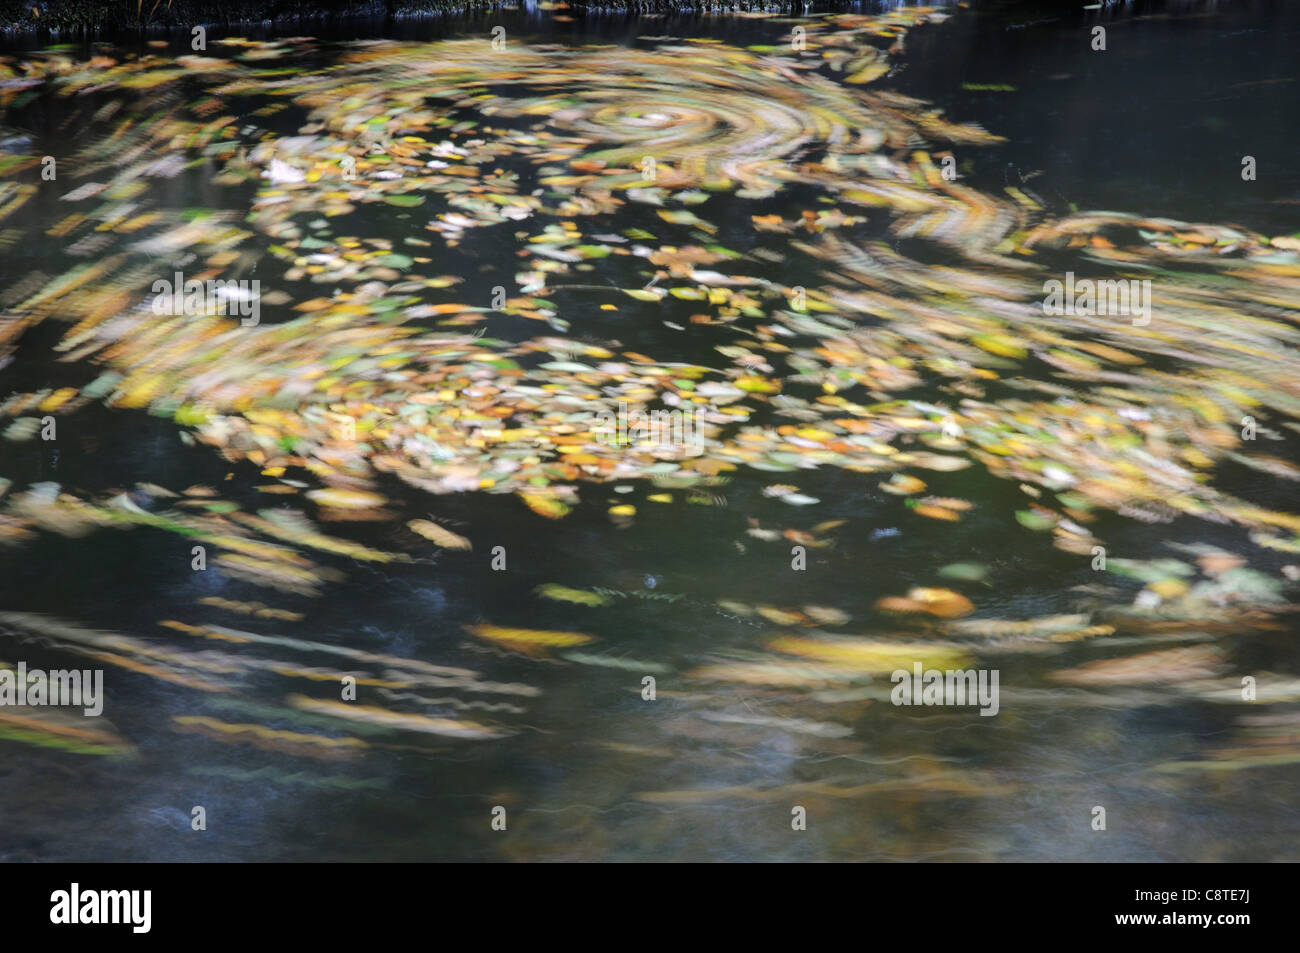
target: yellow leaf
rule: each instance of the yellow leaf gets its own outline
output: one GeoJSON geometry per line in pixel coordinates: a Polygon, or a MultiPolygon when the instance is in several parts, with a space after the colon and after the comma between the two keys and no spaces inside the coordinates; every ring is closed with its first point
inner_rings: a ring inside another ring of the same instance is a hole
{"type": "Polygon", "coordinates": [[[534,592],[541,597],[555,601],[567,602],[594,607],[608,604],[608,598],[598,593],[585,590],[569,588],[555,583],[549,583],[537,586],[534,592]]]}
{"type": "Polygon", "coordinates": [[[332,488],[309,491],[306,496],[321,506],[351,509],[364,509],[376,507],[386,502],[385,498],[378,494],[367,491],[332,488]]]}
{"type": "Polygon", "coordinates": [[[975,336],[971,339],[972,343],[984,350],[995,355],[1013,358],[1024,358],[1027,354],[1027,350],[1013,339],[1004,335],[981,334],[975,336]]]}
{"type": "Polygon", "coordinates": [[[782,637],[769,644],[771,650],[831,663],[853,670],[872,672],[890,672],[900,669],[910,670],[914,663],[919,662],[926,668],[951,669],[963,668],[969,658],[958,649],[921,642],[910,643],[860,639],[826,640],[815,640],[796,637],[782,637]]]}
{"type": "Polygon", "coordinates": [[[888,72],[889,68],[888,64],[880,63],[870,65],[846,78],[845,82],[853,84],[861,84],[869,82],[878,78],[888,72]]]}
{"type": "Polygon", "coordinates": [[[409,521],[406,525],[412,531],[441,547],[458,550],[472,550],[472,545],[469,540],[429,520],[417,519],[409,521]]]}
{"type": "Polygon", "coordinates": [[[552,495],[534,492],[521,492],[517,495],[532,511],[549,519],[559,519],[568,514],[571,510],[570,506],[552,495]]]}
{"type": "Polygon", "coordinates": [[[594,641],[594,637],[579,633],[561,631],[498,627],[491,625],[466,626],[467,631],[481,638],[504,644],[510,648],[528,654],[539,654],[549,649],[572,647],[594,641]]]}

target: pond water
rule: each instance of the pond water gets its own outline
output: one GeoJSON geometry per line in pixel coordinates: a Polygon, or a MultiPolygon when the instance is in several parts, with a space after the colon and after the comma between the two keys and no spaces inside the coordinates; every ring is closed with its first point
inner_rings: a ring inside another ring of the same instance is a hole
{"type": "Polygon", "coordinates": [[[201,53],[180,40],[11,51],[0,64],[0,663],[104,670],[104,715],[0,706],[0,856],[10,860],[1235,860],[1296,860],[1300,669],[1293,639],[1300,517],[1293,514],[1300,391],[1295,62],[1300,13],[1283,3],[1137,3],[1100,11],[1017,4],[856,9],[808,16],[574,17],[538,9],[335,29],[315,38],[211,34],[201,53]],[[996,671],[998,707],[891,705],[894,671],[996,671]],[[1149,281],[1149,313],[1044,314],[1045,280],[1149,281]],[[155,309],[158,286],[175,276],[258,284],[256,324],[217,310],[218,296],[181,315],[155,309]],[[621,445],[594,430],[597,411],[698,411],[699,439],[621,445]]]}

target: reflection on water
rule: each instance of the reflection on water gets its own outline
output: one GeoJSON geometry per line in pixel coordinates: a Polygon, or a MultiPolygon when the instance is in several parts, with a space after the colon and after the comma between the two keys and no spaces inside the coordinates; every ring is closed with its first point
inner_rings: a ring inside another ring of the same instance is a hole
{"type": "MultiPolygon", "coordinates": [[[[1253,859],[1286,857],[1299,685],[1290,644],[1300,517],[1291,512],[1300,249],[1277,205],[1287,186],[1260,180],[1240,218],[1163,189],[1152,204],[1117,203],[1148,170],[1120,161],[1121,182],[1075,181],[1069,136],[1036,142],[1026,115],[1050,114],[1056,88],[1029,89],[1032,43],[1010,65],[978,48],[1022,29],[1059,44],[1088,22],[1022,24],[1001,14],[909,8],[889,14],[630,22],[590,36],[419,41],[220,40],[204,51],[55,50],[0,59],[3,427],[1,660],[36,668],[103,667],[108,698],[102,719],[0,706],[7,857],[48,859],[1253,859]],[[896,671],[997,673],[993,705],[897,705],[896,671]],[[602,420],[689,411],[697,439],[611,438],[602,420]],[[1080,300],[1045,314],[1046,281],[1149,288],[1149,300],[1080,300]],[[192,806],[206,808],[208,830],[191,831],[192,806]]],[[[1224,31],[1216,15],[1167,21],[1139,16],[1112,22],[1162,53],[1181,48],[1183,30],[1224,31]]],[[[1230,51],[1221,67],[1239,84],[1283,80],[1230,51]]],[[[1055,58],[1063,77],[1092,69],[1082,42],[1055,58]]],[[[1241,184],[1235,158],[1218,190],[1241,184]]]]}

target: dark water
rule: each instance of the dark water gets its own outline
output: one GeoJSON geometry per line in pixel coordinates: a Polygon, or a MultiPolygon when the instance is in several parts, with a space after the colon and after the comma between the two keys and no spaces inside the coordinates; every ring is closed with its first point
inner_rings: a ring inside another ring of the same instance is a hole
{"type": "MultiPolygon", "coordinates": [[[[420,546],[396,523],[346,523],[338,533],[366,545],[416,554],[415,564],[372,565],[338,556],[318,560],[340,572],[315,598],[273,592],[216,571],[190,572],[190,540],[144,526],[69,539],[51,532],[0,553],[2,607],[165,643],[176,637],[160,621],[221,625],[473,670],[483,682],[528,687],[524,695],[447,687],[427,710],[490,720],[503,734],[490,740],[381,735],[357,757],[336,761],[179,730],[174,718],[198,717],[298,731],[272,707],[289,692],[331,693],[275,671],[257,671],[234,694],[206,693],[122,668],[108,669],[105,715],[136,753],[107,759],[0,740],[0,856],[13,860],[1295,860],[1294,763],[1219,772],[1159,772],[1158,765],[1198,759],[1233,738],[1242,707],[1155,689],[1073,704],[1044,692],[1043,674],[1096,657],[1087,645],[998,658],[1004,696],[996,719],[969,709],[907,709],[865,697],[835,702],[757,685],[704,683],[688,673],[711,662],[759,657],[774,626],[716,605],[835,606],[853,618],[844,631],[886,637],[892,624],[871,612],[875,600],[933,583],[935,567],[965,561],[989,566],[988,582],[959,585],[989,618],[1025,619],[1073,611],[1095,576],[1086,562],[1007,520],[1024,494],[979,468],[926,475],[930,493],[978,502],[959,524],[911,518],[875,476],[827,467],[787,475],[820,504],[801,511],[761,492],[774,476],[741,468],[711,501],[656,507],[644,480],[581,486],[581,505],[561,521],[541,519],[508,494],[425,495],[388,476],[378,482],[403,521],[431,514],[473,542],[472,554],[420,546]],[[605,664],[508,652],[466,635],[467,624],[592,633],[600,640],[581,648],[605,664]],[[751,524],[802,529],[844,519],[833,548],[809,550],[808,571],[792,579],[789,548],[747,536],[751,524]],[[196,603],[210,595],[302,612],[295,623],[243,618],[196,603]],[[538,599],[532,592],[541,583],[619,591],[598,609],[538,599]],[[638,517],[626,527],[610,521],[607,508],[632,500],[638,517]],[[207,831],[190,830],[192,806],[206,807],[207,831]],[[1090,828],[1093,806],[1107,806],[1108,830],[1090,828]],[[807,831],[791,830],[792,807],[807,808],[807,831]],[[642,700],[642,678],[657,678],[657,701],[642,700]],[[491,829],[493,807],[508,811],[507,831],[491,829]],[[506,571],[489,568],[494,546],[507,551],[506,571]]],[[[996,5],[913,30],[886,86],[942,106],[953,121],[976,122],[1009,141],[972,152],[964,170],[975,188],[1027,187],[1053,210],[1115,209],[1194,222],[1233,222],[1271,235],[1294,232],[1300,183],[1295,160],[1297,10],[1279,3],[1132,6],[1107,17],[1108,51],[1089,50],[1084,12],[996,5]],[[1258,157],[1258,181],[1240,181],[1240,156],[1258,157]],[[1012,85],[1009,91],[965,90],[962,83],[1012,85]]],[[[92,403],[61,424],[59,442],[0,443],[1,474],[18,488],[48,480],[88,498],[147,482],[176,490],[203,483],[245,508],[301,506],[260,497],[258,468],[179,441],[172,421],[92,403]]],[[[594,20],[552,25],[523,14],[500,21],[541,43],[632,43],[638,35],[700,35],[740,46],[774,42],[774,23],[721,17],[594,20]]],[[[575,288],[550,295],[560,313],[581,315],[583,332],[640,351],[702,361],[717,342],[701,332],[676,333],[632,308],[605,315],[575,288]]],[[[1187,520],[1153,526],[1107,514],[1101,518],[1110,551],[1159,556],[1158,542],[1209,541],[1233,551],[1247,545],[1243,529],[1187,520]]],[[[29,331],[15,360],[0,371],[0,394],[89,383],[97,369],[51,359],[59,334],[47,324],[29,331]]],[[[468,276],[461,298],[476,301],[517,266],[508,247],[474,234],[440,268],[468,276]]],[[[1241,671],[1295,672],[1294,631],[1220,635],[1241,671]]],[[[151,199],[164,205],[244,209],[252,189],[214,189],[201,168],[163,182],[151,199]]],[[[89,664],[7,626],[0,657],[47,668],[89,664]]],[[[750,207],[708,208],[721,244],[745,253],[774,240],[749,228],[750,207]]],[[[1265,505],[1286,506],[1288,489],[1251,471],[1224,472],[1222,488],[1265,505]]],[[[58,155],[58,117],[35,104],[6,119],[58,155]]],[[[4,249],[5,284],[53,258],[53,243],[4,249]]],[[[485,31],[487,18],[394,28],[403,40],[485,31]]],[[[244,645],[226,649],[337,669],[337,658],[244,645]]],[[[53,223],[62,214],[55,199],[39,198],[25,214],[53,223]]],[[[652,227],[652,211],[631,206],[620,227],[652,227]]],[[[291,136],[300,118],[288,110],[264,123],[291,136]]],[[[397,219],[369,223],[398,242],[409,226],[397,219]]],[[[783,193],[767,207],[795,215],[802,199],[783,193]]],[[[507,318],[489,319],[487,334],[511,334],[507,318]]],[[[633,261],[611,283],[638,285],[633,261]]],[[[362,686],[360,704],[388,705],[362,686]]],[[[264,321],[289,318],[268,305],[264,321]]]]}

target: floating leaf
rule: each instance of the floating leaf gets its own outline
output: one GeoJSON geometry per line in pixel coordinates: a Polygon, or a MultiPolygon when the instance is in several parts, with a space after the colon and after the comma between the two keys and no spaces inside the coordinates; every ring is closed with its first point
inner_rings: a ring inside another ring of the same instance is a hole
{"type": "Polygon", "coordinates": [[[572,632],[501,627],[489,625],[466,626],[466,630],[479,637],[505,645],[509,648],[527,654],[539,655],[551,649],[562,649],[584,644],[594,641],[592,636],[572,632]]]}
{"type": "Polygon", "coordinates": [[[921,642],[909,643],[862,639],[819,640],[788,636],[773,640],[768,646],[772,651],[799,656],[833,664],[848,670],[867,672],[890,672],[900,669],[910,671],[915,663],[920,662],[925,668],[956,669],[964,667],[970,660],[958,647],[921,642]]]}
{"type": "Polygon", "coordinates": [[[568,514],[571,510],[570,506],[552,495],[532,492],[520,492],[519,496],[528,507],[536,513],[550,519],[558,519],[568,514]]]}
{"type": "Polygon", "coordinates": [[[469,540],[429,520],[417,519],[409,521],[406,525],[412,531],[443,548],[458,550],[472,550],[472,544],[469,540]]]}
{"type": "Polygon", "coordinates": [[[592,607],[602,606],[608,604],[609,599],[601,594],[585,590],[571,588],[552,583],[540,585],[533,591],[542,597],[554,601],[565,602],[592,607]]]}

